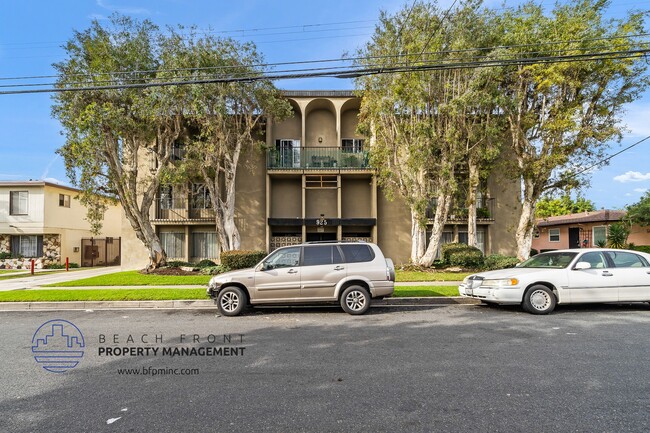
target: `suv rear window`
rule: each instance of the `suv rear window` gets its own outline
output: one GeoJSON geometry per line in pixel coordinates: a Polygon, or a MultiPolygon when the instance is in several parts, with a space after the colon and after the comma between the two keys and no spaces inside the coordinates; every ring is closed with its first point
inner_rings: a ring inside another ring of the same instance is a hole
{"type": "Polygon", "coordinates": [[[342,263],[342,258],[337,246],[327,245],[329,246],[314,246],[304,247],[303,252],[303,266],[325,265],[342,263]]]}
{"type": "Polygon", "coordinates": [[[371,248],[367,245],[360,244],[358,245],[341,245],[340,247],[342,250],[345,258],[345,262],[349,263],[368,262],[374,260],[374,254],[371,248]]]}

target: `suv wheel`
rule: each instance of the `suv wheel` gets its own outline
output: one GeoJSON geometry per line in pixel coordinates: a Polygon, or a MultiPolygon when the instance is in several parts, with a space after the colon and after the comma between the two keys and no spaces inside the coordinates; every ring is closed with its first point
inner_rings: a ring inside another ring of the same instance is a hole
{"type": "Polygon", "coordinates": [[[340,303],[342,308],[346,313],[354,315],[360,315],[365,313],[370,306],[371,298],[367,290],[360,286],[355,285],[349,287],[344,290],[341,296],[340,303]]]}
{"type": "Polygon", "coordinates": [[[235,316],[240,314],[244,310],[247,300],[246,296],[243,290],[235,286],[223,288],[219,293],[217,299],[218,308],[220,313],[225,316],[235,316]]]}

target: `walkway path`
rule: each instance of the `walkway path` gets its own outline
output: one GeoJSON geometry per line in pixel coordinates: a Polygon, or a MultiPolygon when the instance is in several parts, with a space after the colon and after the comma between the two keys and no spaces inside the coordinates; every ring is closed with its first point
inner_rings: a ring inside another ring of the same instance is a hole
{"type": "Polygon", "coordinates": [[[65,271],[44,275],[42,273],[32,276],[30,275],[23,278],[0,280],[0,291],[20,290],[34,288],[48,284],[71,281],[80,279],[118,272],[122,269],[118,266],[100,267],[65,272],[65,271]]]}

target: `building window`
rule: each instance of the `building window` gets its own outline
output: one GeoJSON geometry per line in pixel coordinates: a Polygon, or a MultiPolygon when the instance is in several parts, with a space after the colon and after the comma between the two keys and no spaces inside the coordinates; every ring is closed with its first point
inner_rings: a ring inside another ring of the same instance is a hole
{"type": "Polygon", "coordinates": [[[191,191],[191,205],[192,209],[211,209],[212,205],[209,190],[204,184],[192,184],[191,191]]]}
{"type": "Polygon", "coordinates": [[[208,258],[210,259],[218,257],[218,247],[216,232],[194,232],[192,236],[191,254],[192,258],[208,258]]]}
{"type": "Polygon", "coordinates": [[[560,242],[560,229],[558,228],[554,228],[556,229],[549,229],[549,242],[560,242]]]}
{"type": "Polygon", "coordinates": [[[605,226],[596,226],[592,228],[593,240],[593,245],[597,246],[606,244],[607,240],[607,227],[605,226]]]}
{"type": "Polygon", "coordinates": [[[61,207],[65,207],[70,208],[70,195],[64,194],[59,194],[59,206],[61,207]]]}
{"type": "Polygon", "coordinates": [[[171,161],[179,161],[183,159],[184,159],[186,151],[185,144],[177,142],[172,143],[171,161]]]}
{"type": "Polygon", "coordinates": [[[363,151],[365,139],[342,139],[341,145],[343,152],[350,153],[359,153],[363,151]]]}
{"type": "Polygon", "coordinates": [[[185,234],[182,232],[163,232],[159,234],[162,246],[167,255],[168,258],[179,259],[184,257],[184,250],[185,234]]]}
{"type": "Polygon", "coordinates": [[[159,188],[160,209],[174,209],[173,202],[173,187],[170,185],[161,185],[159,188]]]}
{"type": "Polygon", "coordinates": [[[41,257],[43,254],[43,237],[35,235],[20,235],[20,236],[11,236],[11,251],[12,257],[26,257],[30,258],[41,257]]]}
{"type": "Polygon", "coordinates": [[[28,203],[29,195],[28,191],[10,191],[10,215],[28,215],[28,203]]]}

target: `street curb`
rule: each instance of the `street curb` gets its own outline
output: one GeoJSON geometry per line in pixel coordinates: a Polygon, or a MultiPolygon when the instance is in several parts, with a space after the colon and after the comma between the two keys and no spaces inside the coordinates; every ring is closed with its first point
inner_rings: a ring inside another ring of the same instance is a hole
{"type": "MultiPolygon", "coordinates": [[[[213,300],[164,300],[162,301],[73,301],[51,302],[0,302],[0,311],[49,311],[72,310],[102,310],[125,309],[192,309],[217,308],[213,300]]],[[[409,297],[401,297],[373,301],[373,306],[426,306],[472,304],[476,304],[480,302],[471,298],[457,297],[431,297],[427,298],[409,297]]]]}

